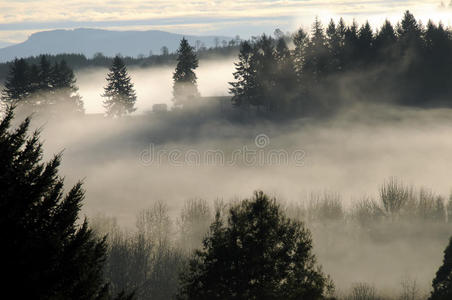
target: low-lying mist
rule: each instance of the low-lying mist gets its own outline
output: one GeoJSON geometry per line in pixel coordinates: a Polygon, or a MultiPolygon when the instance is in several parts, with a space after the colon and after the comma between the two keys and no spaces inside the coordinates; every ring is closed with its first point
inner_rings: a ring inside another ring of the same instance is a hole
{"type": "MultiPolygon", "coordinates": [[[[202,111],[187,113],[172,112],[160,114],[148,113],[116,120],[110,120],[95,116],[86,116],[83,120],[53,121],[43,122],[35,119],[35,125],[44,127],[45,152],[46,158],[64,149],[62,170],[68,186],[83,178],[86,196],[83,212],[90,218],[100,214],[116,218],[119,225],[130,229],[134,228],[137,213],[159,201],[167,205],[172,219],[176,221],[186,200],[202,198],[211,204],[219,200],[229,201],[248,197],[254,190],[260,189],[273,196],[286,205],[305,205],[312,192],[338,193],[345,210],[352,209],[357,202],[366,198],[378,200],[378,190],[385,180],[393,176],[398,178],[406,184],[429,189],[447,199],[451,188],[449,161],[452,161],[452,141],[449,136],[452,129],[452,110],[446,109],[426,110],[386,106],[355,105],[344,110],[330,120],[301,119],[277,123],[262,120],[245,124],[232,123],[218,116],[205,117],[202,111]],[[222,155],[213,162],[208,160],[206,154],[222,155]]],[[[451,233],[446,224],[436,227],[429,227],[422,223],[378,229],[380,233],[395,232],[397,237],[379,242],[372,238],[363,238],[365,232],[346,222],[339,226],[320,223],[309,225],[313,232],[315,250],[327,273],[331,274],[339,290],[345,291],[355,282],[368,282],[385,291],[394,291],[407,276],[416,280],[423,292],[427,292],[435,271],[440,264],[443,250],[451,233]]]]}
{"type": "MultiPolygon", "coordinates": [[[[152,105],[162,103],[172,106],[172,78],[174,70],[174,66],[145,67],[144,68],[136,67],[129,68],[129,72],[133,83],[134,83],[138,99],[136,105],[137,113],[141,113],[152,109],[152,105]]],[[[228,82],[233,80],[232,74],[234,70],[234,57],[215,60],[200,60],[199,67],[197,70],[198,82],[198,88],[203,97],[228,95],[228,82]]],[[[109,70],[105,68],[91,68],[81,70],[77,72],[77,83],[79,87],[79,92],[84,101],[85,107],[87,113],[104,113],[102,94],[103,88],[106,84],[105,77],[109,70]]]]}

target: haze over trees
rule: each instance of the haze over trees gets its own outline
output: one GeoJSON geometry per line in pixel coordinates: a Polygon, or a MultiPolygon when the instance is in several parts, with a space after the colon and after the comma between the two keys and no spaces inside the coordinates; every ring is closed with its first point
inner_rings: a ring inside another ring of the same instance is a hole
{"type": "MultiPolygon", "coordinates": [[[[108,299],[125,291],[134,291],[136,299],[315,299],[374,300],[378,299],[419,300],[422,296],[415,279],[406,281],[389,297],[359,276],[365,274],[380,284],[389,280],[399,283],[391,272],[383,273],[377,264],[389,257],[396,267],[402,266],[429,283],[434,274],[416,272],[427,265],[436,268],[435,249],[451,235],[452,201],[424,187],[415,188],[391,177],[371,196],[356,198],[346,206],[338,192],[314,192],[301,199],[281,203],[259,191],[252,199],[210,202],[199,198],[187,200],[176,217],[170,210],[171,197],[163,198],[167,202],[156,202],[137,214],[135,228],[121,228],[112,218],[87,222],[77,219],[84,194],[80,183],[67,191],[58,173],[60,155],[43,164],[39,133],[28,135],[29,119],[13,130],[11,110],[6,110],[6,116],[0,124],[0,233],[5,237],[1,252],[4,258],[5,287],[14,291],[17,298],[44,299],[108,299]],[[343,294],[332,294],[332,283],[319,266],[317,257],[336,281],[358,279],[363,282],[353,282],[343,294]]],[[[310,135],[315,135],[315,140],[328,140],[327,145],[343,145],[348,134],[330,134],[335,123],[301,136],[285,130],[290,127],[299,132],[319,124],[312,116],[328,115],[357,101],[417,106],[451,106],[451,30],[430,22],[424,27],[407,11],[401,23],[394,26],[387,20],[379,30],[374,30],[367,21],[362,25],[331,21],[325,28],[317,18],[310,34],[299,29],[292,37],[276,30],[275,38],[265,35],[242,43],[231,88],[232,100],[231,109],[250,121],[253,116],[278,117],[291,122],[255,122],[249,127],[218,121],[217,116],[228,117],[229,111],[202,115],[216,120],[215,126],[182,110],[202,99],[198,91],[196,72],[199,54],[209,52],[198,42],[198,52],[183,38],[177,57],[164,48],[160,57],[132,59],[138,64],[154,61],[175,63],[173,94],[176,113],[153,114],[123,118],[124,122],[102,121],[103,130],[127,129],[127,138],[121,139],[120,134],[109,134],[106,142],[89,143],[97,138],[97,132],[84,135],[93,128],[85,123],[75,125],[82,133],[74,152],[93,155],[89,163],[100,161],[109,174],[100,180],[101,192],[94,193],[106,207],[107,190],[119,191],[120,206],[150,201],[161,194],[148,195],[146,189],[135,191],[129,180],[156,180],[139,165],[140,171],[136,173],[137,152],[123,162],[123,156],[116,156],[113,165],[105,162],[125,148],[156,141],[163,153],[167,144],[185,149],[194,144],[233,152],[231,140],[237,138],[241,147],[249,142],[250,132],[290,133],[290,142],[272,138],[271,150],[296,148],[295,139],[302,140],[310,151],[315,152],[310,135]],[[127,173],[116,180],[113,170],[130,168],[127,173]],[[114,154],[101,157],[107,148],[114,154]],[[242,128],[247,140],[240,140],[242,128]],[[118,188],[104,182],[120,183],[118,188]],[[303,117],[302,122],[291,118],[303,117]]],[[[41,56],[35,63],[20,58],[14,61],[2,95],[4,104],[29,105],[33,111],[44,111],[65,116],[65,111],[83,112],[72,68],[55,57],[41,56]]],[[[106,116],[118,118],[134,113],[137,97],[127,67],[129,58],[108,58],[99,53],[89,62],[101,66],[112,63],[104,92],[106,116]]],[[[430,300],[449,299],[451,295],[452,249],[450,244],[445,251],[444,260],[435,277],[430,300]]],[[[352,141],[331,156],[330,149],[319,149],[330,155],[325,164],[315,157],[310,161],[321,165],[323,173],[336,166],[335,159],[347,162],[351,153],[361,162],[367,157],[355,149],[363,140],[360,132],[352,132],[352,141]]],[[[243,187],[239,181],[246,176],[245,184],[259,182],[260,177],[240,165],[240,170],[231,167],[232,173],[218,179],[232,178],[240,184],[224,186],[238,193],[243,187]]],[[[169,187],[181,195],[185,188],[177,186],[176,174],[173,168],[165,178],[164,171],[155,173],[169,181],[169,187]]],[[[201,176],[192,179],[199,181],[202,192],[219,189],[213,177],[204,182],[201,176]]],[[[217,42],[225,48],[214,48],[213,53],[237,50],[234,42],[217,42]]],[[[273,187],[282,183],[282,166],[271,177],[273,187]]],[[[388,122],[383,141],[392,139],[392,123],[388,122]]],[[[432,114],[438,123],[450,117],[447,110],[444,114],[432,114]]],[[[419,160],[426,152],[422,145],[415,157],[419,160]]],[[[207,176],[216,176],[217,169],[208,167],[207,176]]],[[[393,168],[407,168],[408,158],[393,168]]],[[[266,167],[255,167],[252,172],[266,172],[266,167]]],[[[368,146],[375,152],[381,149],[375,143],[368,146]]],[[[346,166],[345,171],[357,170],[356,165],[346,166]]],[[[431,147],[429,138],[420,142],[431,147]]],[[[370,120],[368,127],[381,123],[370,120]]],[[[327,177],[321,172],[312,177],[327,177]]],[[[404,112],[390,115],[396,119],[404,112]]],[[[370,173],[381,171],[370,167],[370,173]]],[[[91,124],[99,125],[100,117],[91,124]]]]}
{"type": "Polygon", "coordinates": [[[136,94],[126,67],[120,56],[116,56],[113,61],[113,63],[109,70],[106,80],[107,80],[107,84],[104,89],[103,97],[105,98],[104,102],[104,106],[106,110],[106,115],[109,117],[121,117],[135,111],[136,94]]]}

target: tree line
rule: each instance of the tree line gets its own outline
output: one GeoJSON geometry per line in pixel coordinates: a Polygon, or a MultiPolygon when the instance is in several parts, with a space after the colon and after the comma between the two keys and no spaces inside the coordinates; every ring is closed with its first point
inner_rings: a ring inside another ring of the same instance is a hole
{"type": "Polygon", "coordinates": [[[39,63],[30,65],[23,59],[16,59],[11,66],[9,75],[1,94],[3,103],[10,104],[22,104],[21,107],[26,109],[31,112],[41,112],[49,114],[58,114],[61,112],[76,114],[84,114],[84,109],[82,100],[78,92],[75,76],[73,70],[69,68],[65,61],[56,62],[52,65],[45,56],[41,56],[39,63]]]}
{"type": "MultiPolygon", "coordinates": [[[[442,105],[450,107],[452,94],[452,55],[452,32],[441,23],[435,24],[431,21],[424,27],[408,10],[401,21],[394,26],[388,20],[376,31],[367,22],[360,26],[355,22],[347,26],[342,18],[337,24],[332,19],[325,30],[318,18],[314,23],[310,34],[301,29],[292,35],[283,34],[280,30],[275,31],[276,38],[265,35],[241,42],[238,60],[235,64],[234,81],[229,84],[232,97],[232,105],[240,110],[253,111],[268,116],[298,117],[332,113],[352,101],[366,101],[376,103],[392,103],[425,107],[442,105]]],[[[82,103],[76,87],[73,72],[64,61],[57,62],[51,67],[46,56],[42,56],[39,63],[30,65],[23,59],[14,60],[1,98],[6,102],[32,99],[28,95],[37,94],[35,103],[39,109],[46,103],[63,102],[74,111],[82,111],[82,103]],[[57,90],[65,90],[65,94],[55,97],[57,90]]],[[[198,51],[183,38],[174,56],[176,67],[173,76],[173,100],[175,109],[191,107],[198,104],[201,96],[197,87],[197,77],[195,71],[199,64],[198,51]]],[[[111,63],[103,96],[106,115],[116,117],[132,113],[135,109],[136,96],[131,79],[127,71],[125,59],[117,55],[111,63]]]]}
{"type": "MultiPolygon", "coordinates": [[[[64,60],[51,64],[46,56],[42,55],[38,64],[29,65],[25,59],[15,59],[11,66],[2,94],[2,102],[9,105],[14,104],[30,112],[38,112],[55,115],[59,113],[84,114],[83,102],[79,94],[74,73],[64,60]]],[[[113,60],[106,78],[107,83],[103,93],[105,113],[107,117],[121,117],[132,113],[136,110],[135,105],[137,99],[135,89],[123,58],[118,55],[113,60]]],[[[197,85],[197,78],[194,71],[198,66],[198,57],[194,47],[190,45],[184,37],[177,52],[177,64],[173,77],[174,81],[173,90],[173,99],[176,108],[188,106],[200,97],[197,85]]]]}
{"type": "Polygon", "coordinates": [[[233,96],[233,103],[241,108],[260,110],[271,113],[280,112],[286,114],[307,115],[318,112],[331,111],[353,98],[363,101],[373,101],[378,103],[391,102],[404,105],[431,106],[440,104],[450,106],[452,94],[451,84],[452,72],[452,32],[441,23],[435,24],[431,21],[425,26],[408,11],[396,26],[387,21],[375,31],[368,22],[360,26],[355,22],[347,26],[342,18],[337,24],[332,19],[326,28],[316,19],[309,34],[302,28],[290,37],[282,36],[275,38],[264,35],[258,39],[242,43],[234,77],[230,91],[233,96]]]}

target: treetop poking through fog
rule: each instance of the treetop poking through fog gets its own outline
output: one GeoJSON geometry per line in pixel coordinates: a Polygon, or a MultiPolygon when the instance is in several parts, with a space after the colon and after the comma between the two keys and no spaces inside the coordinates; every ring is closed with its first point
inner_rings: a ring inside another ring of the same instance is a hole
{"type": "Polygon", "coordinates": [[[173,75],[174,84],[173,87],[173,101],[176,106],[184,106],[195,100],[200,96],[197,86],[197,77],[194,71],[197,69],[199,64],[197,56],[193,47],[189,45],[188,41],[184,37],[181,41],[180,46],[177,52],[177,64],[176,69],[173,75]]]}
{"type": "Polygon", "coordinates": [[[106,115],[110,117],[121,117],[127,114],[129,114],[135,111],[136,94],[126,67],[120,56],[116,56],[114,59],[107,75],[107,84],[104,89],[103,97],[105,98],[104,102],[104,106],[106,110],[106,115]]]}

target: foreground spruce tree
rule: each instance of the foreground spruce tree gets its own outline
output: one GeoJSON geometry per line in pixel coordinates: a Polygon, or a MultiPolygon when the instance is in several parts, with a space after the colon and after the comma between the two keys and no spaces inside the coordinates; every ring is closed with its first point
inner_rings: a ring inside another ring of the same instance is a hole
{"type": "Polygon", "coordinates": [[[127,69],[122,59],[118,56],[116,56],[107,76],[107,85],[104,89],[104,94],[102,95],[105,99],[104,104],[107,116],[114,117],[120,117],[133,112],[136,110],[134,106],[136,101],[136,94],[130,77],[128,74],[127,69]]]}
{"type": "Polygon", "coordinates": [[[13,116],[13,110],[9,108],[0,123],[0,235],[2,239],[0,250],[3,293],[13,295],[14,299],[109,299],[108,285],[104,283],[102,272],[106,249],[105,240],[98,240],[89,228],[87,222],[79,222],[78,216],[84,195],[81,183],[76,184],[66,195],[63,189],[63,180],[58,174],[58,167],[60,163],[60,155],[55,156],[49,163],[42,163],[42,148],[37,131],[29,137],[27,133],[30,122],[28,118],[13,131],[10,127],[13,116]]]}
{"type": "Polygon", "coordinates": [[[243,201],[230,209],[226,225],[218,212],[215,220],[211,226],[209,235],[203,240],[203,249],[196,251],[194,256],[190,261],[188,269],[181,276],[182,287],[178,295],[179,299],[306,299],[312,300],[324,299],[327,291],[331,286],[328,280],[316,265],[316,260],[312,252],[312,242],[310,232],[299,222],[287,219],[274,199],[270,199],[261,192],[257,192],[253,199],[243,201]]]}
{"type": "Polygon", "coordinates": [[[173,75],[174,82],[173,89],[173,100],[176,106],[183,106],[189,104],[191,100],[195,99],[199,96],[199,92],[197,86],[197,79],[196,75],[194,71],[198,66],[198,59],[195,52],[193,47],[189,45],[188,41],[184,37],[181,41],[180,46],[177,52],[178,56],[176,69],[173,75]]]}
{"type": "Polygon", "coordinates": [[[436,273],[436,277],[433,281],[433,291],[429,299],[430,300],[447,300],[452,299],[452,238],[451,238],[448,246],[444,252],[443,264],[436,273]]]}

